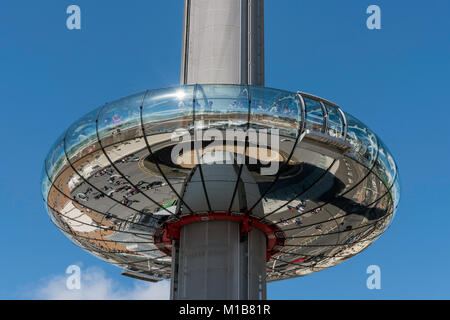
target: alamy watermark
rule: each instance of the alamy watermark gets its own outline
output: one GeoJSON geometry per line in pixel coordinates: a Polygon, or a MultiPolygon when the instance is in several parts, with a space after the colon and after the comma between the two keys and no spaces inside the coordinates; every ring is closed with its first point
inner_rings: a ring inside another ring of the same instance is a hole
{"type": "Polygon", "coordinates": [[[80,30],[81,28],[81,10],[79,6],[77,5],[70,5],[69,7],[68,5],[66,12],[69,16],[66,21],[66,25],[67,29],[72,30],[80,30]]]}
{"type": "Polygon", "coordinates": [[[366,272],[371,275],[367,278],[366,285],[369,290],[381,290],[381,268],[377,265],[370,265],[369,267],[368,265],[366,272]]]}
{"type": "MultiPolygon", "coordinates": [[[[77,5],[73,5],[67,6],[66,13],[70,15],[67,18],[66,23],[67,29],[72,30],[81,30],[81,8],[77,5]]],[[[366,8],[366,13],[370,15],[366,21],[366,25],[369,30],[381,30],[381,8],[377,5],[371,5],[366,8]]]]}
{"type": "Polygon", "coordinates": [[[79,266],[75,265],[70,265],[66,270],[66,274],[70,275],[66,278],[66,288],[69,290],[80,290],[81,288],[81,269],[79,266]]]}
{"type": "Polygon", "coordinates": [[[371,5],[367,8],[366,13],[371,15],[367,18],[366,25],[369,30],[380,30],[381,28],[381,10],[379,6],[375,5],[371,5]]]}

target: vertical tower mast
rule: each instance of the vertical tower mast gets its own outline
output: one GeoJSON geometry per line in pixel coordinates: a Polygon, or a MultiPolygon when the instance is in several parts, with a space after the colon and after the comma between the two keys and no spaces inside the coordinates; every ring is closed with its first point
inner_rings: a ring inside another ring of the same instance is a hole
{"type": "Polygon", "coordinates": [[[227,84],[264,86],[265,79],[264,60],[264,0],[185,0],[181,78],[181,84],[227,84]]]}
{"type": "MultiPolygon", "coordinates": [[[[179,241],[172,244],[172,266],[171,299],[266,299],[266,235],[256,228],[248,228],[240,222],[223,220],[225,221],[205,221],[186,225],[181,228],[179,241]]],[[[264,0],[185,0],[181,84],[227,84],[264,86],[264,0]]],[[[243,168],[242,175],[237,173],[239,169],[230,165],[204,166],[201,177],[198,169],[185,185],[184,199],[191,204],[192,210],[201,212],[201,203],[196,202],[203,191],[200,184],[194,181],[209,180],[208,185],[209,192],[218,198],[210,201],[220,201],[221,195],[236,192],[237,203],[246,208],[251,193],[256,198],[259,194],[257,190],[248,193],[255,184],[244,182],[250,180],[250,174],[244,179],[247,169],[243,168]],[[220,181],[220,176],[235,177],[239,182],[239,187],[234,191],[234,183],[228,187],[213,182],[220,181]]],[[[254,214],[258,212],[263,215],[262,209],[255,208],[254,214]]]]}

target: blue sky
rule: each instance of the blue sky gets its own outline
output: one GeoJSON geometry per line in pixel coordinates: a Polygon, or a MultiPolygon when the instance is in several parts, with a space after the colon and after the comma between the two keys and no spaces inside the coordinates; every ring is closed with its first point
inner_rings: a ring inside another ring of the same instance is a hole
{"type": "MultiPolygon", "coordinates": [[[[399,210],[390,229],[366,251],[336,267],[305,277],[268,285],[270,299],[449,299],[450,242],[449,237],[450,211],[446,203],[450,190],[449,160],[450,156],[449,112],[450,36],[450,2],[445,0],[425,1],[332,1],[266,0],[266,86],[313,93],[338,103],[345,110],[363,121],[380,136],[389,147],[397,161],[401,175],[402,197],[399,210]],[[380,5],[382,12],[382,29],[371,31],[366,28],[366,8],[372,4],[380,5]],[[380,265],[382,274],[382,290],[366,289],[366,268],[373,264],[380,265]]],[[[40,172],[46,153],[54,141],[72,122],[103,103],[147,89],[178,85],[179,81],[183,5],[181,0],[155,1],[108,1],[104,0],[44,1],[3,0],[0,4],[0,102],[2,123],[0,130],[2,136],[0,186],[0,210],[2,231],[0,235],[0,299],[55,297],[46,292],[59,284],[68,265],[77,264],[99,277],[113,293],[102,297],[113,297],[119,293],[143,290],[137,282],[120,276],[120,270],[101,261],[74,245],[52,225],[45,211],[40,194],[40,172]],[[82,12],[82,31],[69,31],[66,27],[66,8],[71,4],[80,5],[82,12]]],[[[165,285],[152,290],[168,290],[165,285]]]]}

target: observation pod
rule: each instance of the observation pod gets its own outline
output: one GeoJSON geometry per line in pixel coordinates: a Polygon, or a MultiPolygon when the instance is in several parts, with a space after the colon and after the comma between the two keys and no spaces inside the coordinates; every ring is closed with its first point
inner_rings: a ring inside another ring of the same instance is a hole
{"type": "MultiPolygon", "coordinates": [[[[220,85],[196,85],[146,91],[105,105],[79,119],[57,140],[46,158],[42,178],[42,195],[53,221],[72,241],[100,258],[153,280],[171,278],[173,245],[180,239],[180,228],[196,221],[215,221],[225,224],[240,224],[240,235],[256,228],[266,239],[263,251],[268,282],[306,275],[336,265],[366,248],[388,227],[399,201],[399,180],[395,161],[383,142],[361,122],[326,100],[305,94],[252,86],[220,85]],[[270,136],[264,149],[245,135],[265,133],[270,136]],[[244,139],[226,140],[229,131],[244,134],[244,139]]],[[[205,250],[201,239],[197,239],[198,250],[205,250]]]]}
{"type": "Polygon", "coordinates": [[[266,299],[266,282],[299,277],[331,267],[364,250],[386,230],[393,218],[400,196],[398,169],[390,152],[377,135],[361,122],[330,101],[302,92],[292,92],[264,87],[263,0],[186,0],[183,45],[181,86],[145,91],[107,104],[89,113],[70,126],[55,142],[45,160],[42,176],[42,196],[52,221],[71,240],[94,255],[123,269],[123,275],[149,281],[171,280],[171,298],[176,299],[266,299]],[[229,49],[223,56],[213,49],[225,44],[229,49]],[[219,13],[231,13],[223,15],[232,21],[217,18],[219,13]],[[214,48],[202,51],[209,43],[214,48]]]}

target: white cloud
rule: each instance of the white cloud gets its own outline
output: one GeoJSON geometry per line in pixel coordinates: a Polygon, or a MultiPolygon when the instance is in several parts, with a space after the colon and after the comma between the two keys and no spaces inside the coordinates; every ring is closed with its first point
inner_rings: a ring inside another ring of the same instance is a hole
{"type": "Polygon", "coordinates": [[[165,300],[169,298],[170,284],[167,280],[156,283],[152,283],[141,281],[135,281],[134,287],[130,288],[123,288],[115,281],[105,275],[104,271],[98,268],[82,269],[81,276],[81,288],[78,290],[69,290],[66,286],[67,275],[63,275],[55,276],[43,281],[43,284],[32,292],[32,298],[36,299],[51,300],[119,300],[123,299],[132,300],[165,300]]]}

